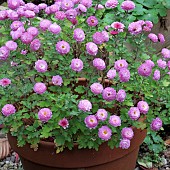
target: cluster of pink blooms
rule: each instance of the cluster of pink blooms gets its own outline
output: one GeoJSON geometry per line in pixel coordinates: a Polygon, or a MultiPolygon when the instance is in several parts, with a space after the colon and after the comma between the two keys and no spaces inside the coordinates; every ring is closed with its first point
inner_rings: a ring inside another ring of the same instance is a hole
{"type": "MultiPolygon", "coordinates": [[[[47,19],[40,20],[38,28],[31,26],[26,29],[25,23],[20,21],[20,17],[33,18],[42,10],[47,14],[54,14],[56,19],[61,21],[65,19],[69,20],[72,24],[73,34],[73,39],[78,43],[82,43],[86,38],[85,32],[80,28],[74,28],[78,23],[77,16],[86,13],[88,9],[92,6],[92,0],[58,0],[52,5],[48,6],[43,3],[37,5],[30,3],[25,4],[23,0],[8,0],[8,4],[9,10],[0,11],[0,20],[4,20],[9,19],[13,21],[10,26],[11,31],[10,34],[12,40],[6,42],[4,46],[0,47],[0,60],[7,60],[7,59],[12,51],[18,50],[18,44],[14,41],[19,40],[24,44],[29,46],[32,51],[38,51],[42,46],[41,42],[38,38],[39,33],[48,31],[53,34],[57,35],[62,32],[61,26],[47,19]]],[[[125,30],[125,26],[122,22],[115,21],[110,25],[106,26],[103,30],[95,32],[91,37],[91,42],[87,42],[85,45],[86,53],[91,56],[93,56],[92,64],[95,69],[102,71],[107,69],[106,62],[97,56],[99,50],[98,46],[109,41],[110,36],[115,36],[125,30]]],[[[108,112],[104,109],[99,109],[95,115],[89,114],[84,120],[86,127],[90,129],[94,129],[98,126],[100,122],[108,121],[106,125],[101,126],[98,130],[98,137],[106,141],[112,137],[112,132],[111,127],[121,127],[121,119],[119,116],[115,115],[108,116],[108,112]]],[[[126,94],[125,90],[121,89],[117,92],[113,87],[105,87],[105,89],[101,83],[98,82],[91,84],[90,89],[94,95],[101,95],[104,100],[108,102],[115,100],[122,103],[126,98],[126,94]]],[[[128,82],[131,76],[130,71],[128,68],[128,62],[124,59],[120,59],[114,62],[114,67],[108,70],[106,75],[109,80],[113,80],[118,72],[120,82],[128,82]]],[[[158,81],[161,77],[161,73],[158,69],[152,70],[156,66],[152,60],[147,60],[139,66],[137,71],[140,76],[148,77],[153,73],[153,80],[158,81]]],[[[128,30],[132,37],[144,32],[150,32],[153,26],[152,22],[140,20],[140,21],[129,23],[128,30]]],[[[127,113],[131,120],[138,120],[141,114],[147,114],[150,109],[146,101],[139,101],[136,107],[131,107],[127,113]]],[[[120,148],[127,149],[130,147],[130,141],[134,135],[133,129],[128,127],[122,128],[121,135],[120,148]]],[[[161,52],[162,56],[157,62],[157,66],[161,69],[166,69],[167,66],[170,71],[170,61],[166,62],[170,57],[170,50],[163,48],[161,52]]],[[[59,55],[67,55],[72,50],[72,46],[67,41],[61,40],[56,43],[56,50],[59,55]]],[[[44,123],[48,121],[52,118],[52,111],[48,108],[41,108],[38,113],[38,119],[44,123]]],[[[35,70],[40,74],[47,72],[49,70],[47,61],[40,59],[35,62],[35,70]]],[[[79,58],[75,58],[71,60],[70,67],[73,71],[79,72],[82,71],[84,66],[83,61],[79,58]]],[[[92,104],[89,100],[85,99],[78,102],[78,109],[84,112],[88,112],[92,111],[92,104]]],[[[47,85],[42,82],[36,82],[32,90],[38,95],[44,94],[47,90],[47,85]]],[[[105,7],[99,4],[94,8],[98,10],[105,8],[116,8],[118,5],[118,0],[106,0],[105,7]]],[[[147,37],[154,43],[158,42],[162,43],[166,42],[164,36],[160,33],[157,35],[151,32],[147,37]]],[[[132,11],[135,7],[134,1],[127,0],[122,2],[120,6],[123,11],[132,11]]],[[[11,104],[6,104],[2,109],[2,113],[4,116],[8,116],[16,112],[16,108],[11,104]]],[[[89,16],[86,21],[86,24],[90,27],[96,27],[100,22],[96,16],[89,16]]],[[[155,118],[151,124],[151,129],[155,131],[159,130],[162,126],[162,120],[159,118],[155,118]]],[[[51,79],[53,85],[62,87],[64,79],[59,75],[55,75],[51,79]]],[[[64,117],[58,123],[58,125],[65,129],[69,127],[69,123],[68,119],[64,117]]],[[[11,84],[11,80],[7,78],[0,79],[0,86],[5,87],[11,84]]],[[[26,55],[28,51],[21,48],[21,54],[26,55]]]]}
{"type": "MultiPolygon", "coordinates": [[[[87,127],[87,128],[91,129],[95,129],[98,125],[101,120],[103,122],[107,120],[108,116],[108,114],[106,110],[104,109],[98,109],[97,113],[94,115],[88,115],[85,119],[84,121],[87,127]]],[[[107,125],[105,125],[101,127],[98,130],[98,135],[100,139],[101,137],[101,139],[106,141],[110,139],[112,135],[112,131],[110,127],[107,125]]],[[[121,120],[119,116],[113,115],[111,117],[110,115],[109,121],[108,121],[111,126],[116,127],[121,126],[121,120]]]]}

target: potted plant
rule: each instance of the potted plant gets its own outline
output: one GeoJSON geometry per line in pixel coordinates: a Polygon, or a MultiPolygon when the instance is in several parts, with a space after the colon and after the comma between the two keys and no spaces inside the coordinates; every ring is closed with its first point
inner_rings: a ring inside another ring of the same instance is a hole
{"type": "Polygon", "coordinates": [[[1,31],[8,36],[8,40],[0,49],[0,59],[3,63],[0,68],[0,85],[1,101],[0,106],[2,114],[1,118],[11,146],[20,156],[25,170],[29,169],[81,169],[117,169],[132,170],[135,166],[139,146],[145,138],[147,128],[151,129],[154,133],[162,127],[161,115],[155,111],[161,100],[166,100],[160,96],[160,92],[167,90],[167,84],[169,80],[170,54],[169,49],[163,49],[161,57],[153,54],[152,43],[164,43],[165,39],[162,34],[157,35],[150,33],[153,26],[152,22],[142,20],[130,23],[131,11],[136,7],[132,1],[125,1],[120,3],[116,0],[108,0],[101,3],[84,0],[57,0],[51,7],[44,4],[35,5],[31,3],[26,4],[20,0],[8,0],[9,10],[0,11],[1,31]],[[115,10],[114,17],[110,22],[110,14],[115,10]],[[145,44],[145,39],[150,39],[150,46],[145,44]],[[40,11],[43,18],[35,17],[40,11]],[[116,8],[122,8],[121,14],[116,8]],[[129,44],[133,48],[128,48],[129,44]]]}

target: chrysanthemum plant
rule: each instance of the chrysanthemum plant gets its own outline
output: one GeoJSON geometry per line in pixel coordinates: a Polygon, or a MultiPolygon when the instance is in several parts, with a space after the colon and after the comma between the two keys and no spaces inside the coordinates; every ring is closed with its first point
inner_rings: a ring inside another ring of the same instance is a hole
{"type": "Polygon", "coordinates": [[[153,22],[140,20],[130,23],[131,13],[135,8],[135,4],[131,1],[118,2],[117,0],[100,1],[84,0],[58,0],[52,5],[40,4],[37,6],[31,3],[26,4],[21,0],[8,0],[8,4],[9,10],[0,11],[1,31],[8,37],[8,41],[1,46],[0,51],[0,59],[1,63],[0,72],[0,90],[1,98],[0,107],[2,114],[1,119],[4,126],[4,130],[17,137],[19,147],[29,143],[32,148],[37,149],[40,140],[50,141],[56,143],[58,153],[65,148],[73,149],[75,143],[80,148],[94,148],[97,150],[102,143],[107,142],[111,148],[118,147],[125,149],[129,148],[131,140],[134,135],[133,127],[154,131],[158,131],[162,126],[161,115],[157,109],[161,101],[165,103],[167,99],[161,97],[161,91],[168,91],[169,80],[168,69],[170,69],[170,51],[164,48],[159,56],[155,55],[152,47],[152,43],[164,43],[165,40],[162,34],[156,35],[152,33],[153,22]]]}

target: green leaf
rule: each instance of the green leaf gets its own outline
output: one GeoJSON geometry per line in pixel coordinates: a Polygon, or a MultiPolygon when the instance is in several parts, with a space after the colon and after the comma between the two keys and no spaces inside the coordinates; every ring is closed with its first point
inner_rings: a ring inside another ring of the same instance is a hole
{"type": "Polygon", "coordinates": [[[56,136],[55,142],[57,146],[59,146],[64,145],[65,141],[65,137],[61,135],[57,137],[56,136]]]}
{"type": "Polygon", "coordinates": [[[78,94],[83,94],[85,91],[85,87],[83,86],[79,86],[75,88],[75,92],[80,93],[78,94]]]}

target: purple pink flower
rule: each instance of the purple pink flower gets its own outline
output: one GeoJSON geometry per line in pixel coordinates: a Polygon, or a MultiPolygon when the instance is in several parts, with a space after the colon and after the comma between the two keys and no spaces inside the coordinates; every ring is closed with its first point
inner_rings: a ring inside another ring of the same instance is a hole
{"type": "Polygon", "coordinates": [[[121,7],[123,10],[128,11],[135,9],[135,3],[133,1],[130,0],[122,2],[121,7]]]}
{"type": "Polygon", "coordinates": [[[121,121],[120,116],[115,115],[111,115],[113,116],[110,116],[109,120],[109,124],[110,124],[115,127],[121,126],[121,121]]]}
{"type": "Polygon", "coordinates": [[[166,48],[163,48],[161,52],[162,55],[165,59],[169,59],[170,57],[170,50],[166,48]]]}
{"type": "Polygon", "coordinates": [[[18,46],[17,43],[11,40],[9,41],[7,41],[5,45],[10,51],[15,51],[16,50],[18,46]]]}
{"type": "Polygon", "coordinates": [[[102,127],[98,129],[98,134],[99,138],[101,138],[103,140],[107,141],[111,138],[112,134],[112,130],[107,126],[102,126],[102,127]]]}
{"type": "Polygon", "coordinates": [[[122,102],[124,101],[126,97],[126,93],[125,90],[121,89],[117,92],[116,99],[117,101],[122,102]]]}
{"type": "Polygon", "coordinates": [[[11,25],[10,26],[11,30],[16,31],[19,27],[23,26],[23,23],[20,21],[13,21],[11,25]]]}
{"type": "Polygon", "coordinates": [[[24,16],[27,18],[34,18],[35,16],[35,12],[30,10],[26,10],[24,13],[24,16]]]}
{"type": "Polygon", "coordinates": [[[74,4],[71,0],[63,0],[61,3],[61,8],[64,10],[68,10],[72,8],[73,8],[74,4]]]}
{"type": "Polygon", "coordinates": [[[145,60],[146,65],[147,64],[152,68],[155,66],[154,62],[151,60],[145,60]]]}
{"type": "Polygon", "coordinates": [[[98,123],[98,121],[95,115],[88,115],[85,119],[84,121],[86,125],[86,127],[88,127],[90,129],[95,129],[97,127],[98,123]]]}
{"type": "Polygon", "coordinates": [[[82,60],[77,58],[78,59],[72,59],[71,64],[70,66],[72,70],[79,72],[83,69],[83,64],[82,60]]]}
{"type": "Polygon", "coordinates": [[[161,44],[163,44],[165,42],[165,38],[163,34],[159,33],[158,34],[158,39],[161,44]]]}
{"type": "Polygon", "coordinates": [[[40,109],[38,113],[38,119],[42,121],[42,122],[46,122],[50,120],[52,117],[52,113],[50,109],[48,108],[42,108],[44,109],[40,109]]]}
{"type": "Polygon", "coordinates": [[[107,78],[111,80],[115,78],[116,76],[116,70],[112,69],[110,69],[107,73],[107,78]]]}
{"type": "Polygon", "coordinates": [[[96,44],[92,42],[88,42],[86,45],[86,49],[88,54],[94,56],[97,54],[98,50],[98,48],[96,44]]]}
{"type": "Polygon", "coordinates": [[[8,0],[7,3],[8,3],[8,7],[13,10],[17,9],[20,5],[20,0],[8,0]]]}
{"type": "Polygon", "coordinates": [[[97,94],[101,94],[103,90],[103,88],[102,84],[98,83],[93,83],[90,87],[90,88],[92,92],[93,93],[97,95],[97,94]]]}
{"type": "Polygon", "coordinates": [[[7,78],[2,78],[4,79],[0,79],[0,86],[5,87],[11,84],[11,80],[7,78]]]}
{"type": "Polygon", "coordinates": [[[118,72],[119,76],[120,82],[128,82],[130,78],[130,71],[128,69],[124,68],[122,68],[121,70],[120,68],[119,74],[118,72]]]}
{"type": "Polygon", "coordinates": [[[55,18],[59,20],[64,20],[66,17],[65,13],[62,11],[57,11],[55,14],[55,18]]]}
{"type": "Polygon", "coordinates": [[[146,63],[141,64],[138,68],[138,74],[142,76],[147,77],[151,75],[152,69],[150,65],[146,63]]]}
{"type": "Polygon", "coordinates": [[[129,117],[133,120],[137,120],[140,116],[140,112],[138,108],[139,107],[131,107],[129,111],[128,112],[129,117]]]}
{"type": "Polygon", "coordinates": [[[55,76],[53,76],[52,79],[52,83],[57,86],[62,86],[63,81],[61,76],[57,75],[55,76]]]}
{"type": "Polygon", "coordinates": [[[7,19],[7,14],[6,10],[2,10],[1,12],[0,10],[0,20],[3,20],[7,19]]]}
{"type": "Polygon", "coordinates": [[[166,61],[165,61],[161,59],[160,59],[158,60],[157,61],[158,67],[162,69],[165,69],[167,65],[166,61]]]}
{"type": "Polygon", "coordinates": [[[74,30],[73,37],[76,41],[81,42],[85,39],[85,34],[83,30],[79,28],[77,28],[74,30]]]}
{"type": "Polygon", "coordinates": [[[130,23],[128,27],[128,31],[133,35],[136,35],[141,33],[142,31],[142,27],[140,23],[136,22],[131,22],[133,23],[130,23]]]}
{"type": "Polygon", "coordinates": [[[133,130],[131,129],[133,128],[127,127],[126,127],[122,129],[121,134],[121,135],[123,139],[127,139],[131,140],[133,138],[134,134],[133,130]]]}
{"type": "Polygon", "coordinates": [[[4,105],[1,111],[4,116],[8,116],[15,113],[16,111],[15,105],[14,107],[12,104],[7,104],[5,105],[4,105]]]}
{"type": "Polygon", "coordinates": [[[153,131],[159,131],[162,126],[162,120],[158,117],[154,119],[153,119],[150,126],[153,131]]]}
{"type": "Polygon", "coordinates": [[[36,51],[39,50],[40,46],[41,48],[41,43],[39,39],[35,39],[30,43],[30,47],[32,51],[36,51]]]}
{"type": "Polygon", "coordinates": [[[37,28],[35,27],[29,27],[27,30],[27,32],[33,36],[34,37],[36,37],[38,34],[39,33],[37,28]]]}
{"type": "Polygon", "coordinates": [[[108,8],[112,8],[112,9],[116,7],[117,7],[118,3],[118,0],[107,0],[105,4],[105,7],[108,8]]]}
{"type": "Polygon", "coordinates": [[[38,94],[43,94],[47,89],[46,85],[43,83],[39,82],[35,84],[33,88],[34,92],[36,92],[38,94]]]}
{"type": "Polygon", "coordinates": [[[160,71],[159,70],[155,70],[153,75],[153,79],[157,81],[159,80],[161,75],[160,76],[160,71]]]}
{"type": "Polygon", "coordinates": [[[92,6],[92,0],[81,0],[80,3],[86,7],[89,8],[92,6]]]}
{"type": "Polygon", "coordinates": [[[26,32],[21,35],[21,39],[22,43],[26,44],[30,44],[32,42],[33,38],[33,37],[30,33],[26,32]]]}
{"type": "Polygon", "coordinates": [[[156,34],[152,33],[151,32],[148,36],[148,37],[151,41],[155,43],[158,42],[158,38],[156,34]]]}
{"type": "Polygon", "coordinates": [[[95,58],[93,61],[93,66],[98,70],[104,70],[106,68],[106,64],[105,64],[104,60],[103,60],[100,58],[95,58]]]}
{"type": "Polygon", "coordinates": [[[147,102],[143,101],[139,101],[137,104],[137,106],[140,111],[140,113],[147,114],[147,113],[149,110],[149,106],[147,102]]]}
{"type": "Polygon", "coordinates": [[[68,119],[64,118],[60,120],[58,124],[60,126],[64,129],[68,128],[69,124],[69,123],[68,119]]]}
{"type": "Polygon", "coordinates": [[[116,90],[114,88],[110,87],[107,87],[103,90],[102,95],[103,99],[107,101],[112,101],[116,99],[116,90]]]}
{"type": "Polygon", "coordinates": [[[67,44],[67,42],[62,40],[62,41],[57,42],[56,46],[56,50],[57,50],[59,54],[63,55],[69,53],[70,49],[70,46],[68,42],[67,44]]]}
{"type": "Polygon", "coordinates": [[[122,139],[120,142],[119,147],[123,149],[128,149],[130,146],[130,140],[128,139],[122,139]]]}
{"type": "Polygon", "coordinates": [[[115,70],[118,71],[119,71],[123,68],[128,68],[128,62],[127,64],[126,60],[122,59],[121,60],[117,60],[114,65],[115,70]]]}
{"type": "Polygon", "coordinates": [[[98,19],[94,16],[90,16],[89,18],[88,16],[87,22],[88,26],[95,27],[97,24],[98,26],[98,19]]]}
{"type": "Polygon", "coordinates": [[[90,101],[86,100],[80,100],[78,104],[78,108],[83,111],[85,112],[89,111],[88,112],[92,109],[92,105],[90,101]]]}
{"type": "Polygon", "coordinates": [[[35,62],[35,68],[38,72],[42,72],[42,73],[47,71],[48,66],[46,61],[44,60],[39,60],[35,62]]]}
{"type": "Polygon", "coordinates": [[[101,121],[105,121],[107,118],[108,114],[106,110],[104,109],[98,109],[97,113],[96,114],[96,118],[101,121]]]}
{"type": "Polygon", "coordinates": [[[10,53],[9,49],[5,46],[1,46],[3,47],[0,47],[0,60],[6,60],[8,57],[10,53]]]}
{"type": "Polygon", "coordinates": [[[125,25],[123,23],[119,22],[113,22],[111,25],[111,27],[115,30],[113,31],[117,31],[119,34],[119,32],[123,32],[123,31],[125,27],[125,25]]]}
{"type": "Polygon", "coordinates": [[[40,25],[41,30],[46,31],[52,23],[51,22],[50,20],[45,19],[41,21],[40,22],[39,27],[40,25]]]}
{"type": "Polygon", "coordinates": [[[102,44],[104,41],[104,37],[102,33],[103,32],[97,32],[93,34],[92,39],[93,37],[93,42],[96,44],[102,44]]]}

